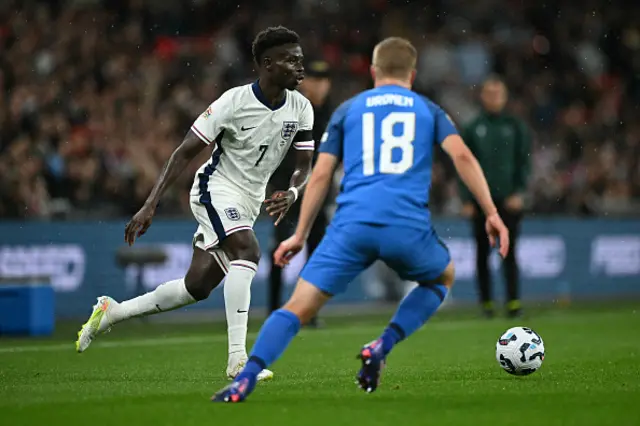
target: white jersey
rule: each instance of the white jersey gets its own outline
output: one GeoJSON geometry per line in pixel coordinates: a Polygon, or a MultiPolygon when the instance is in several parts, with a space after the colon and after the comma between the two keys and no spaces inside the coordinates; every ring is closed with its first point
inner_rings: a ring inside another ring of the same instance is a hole
{"type": "Polygon", "coordinates": [[[228,188],[233,187],[259,205],[264,200],[267,183],[286,155],[292,143],[297,150],[313,150],[315,146],[310,134],[306,131],[303,140],[293,140],[299,132],[312,130],[314,122],[313,106],[300,92],[287,90],[282,104],[274,108],[268,106],[257,82],[229,89],[209,106],[194,122],[191,129],[201,140],[208,144],[215,144],[211,159],[200,167],[195,177],[191,196],[198,195],[219,184],[228,188]]]}

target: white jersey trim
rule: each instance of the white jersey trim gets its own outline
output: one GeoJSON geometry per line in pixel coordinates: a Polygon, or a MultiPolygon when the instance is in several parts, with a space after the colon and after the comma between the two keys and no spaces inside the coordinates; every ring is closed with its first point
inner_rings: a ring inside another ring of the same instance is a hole
{"type": "Polygon", "coordinates": [[[210,140],[202,133],[202,132],[195,127],[195,125],[192,125],[191,128],[192,131],[204,142],[208,145],[212,143],[214,142],[210,140]]]}

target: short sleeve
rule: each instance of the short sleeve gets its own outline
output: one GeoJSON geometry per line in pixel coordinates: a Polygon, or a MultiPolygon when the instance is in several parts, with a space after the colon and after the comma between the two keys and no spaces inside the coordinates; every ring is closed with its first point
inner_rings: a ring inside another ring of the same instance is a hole
{"type": "Polygon", "coordinates": [[[231,91],[227,91],[209,106],[195,121],[191,126],[191,130],[205,143],[210,144],[215,141],[218,136],[227,126],[233,114],[233,97],[231,91]]]}
{"type": "Polygon", "coordinates": [[[298,150],[314,150],[315,146],[315,143],[313,139],[314,113],[311,103],[305,98],[305,107],[301,110],[299,118],[299,128],[293,142],[294,148],[298,150]]]}
{"type": "Polygon", "coordinates": [[[450,135],[457,135],[458,131],[453,121],[449,115],[445,111],[438,107],[436,107],[435,124],[435,138],[437,143],[440,144],[450,135]]]}
{"type": "Polygon", "coordinates": [[[313,107],[309,101],[305,99],[305,106],[302,110],[300,114],[299,121],[300,121],[299,128],[301,131],[308,130],[313,130],[314,122],[314,114],[313,107]]]}
{"type": "Polygon", "coordinates": [[[344,123],[348,109],[351,103],[349,100],[337,108],[333,114],[325,131],[321,139],[321,143],[318,151],[331,154],[339,158],[342,158],[342,153],[344,133],[344,123]]]}

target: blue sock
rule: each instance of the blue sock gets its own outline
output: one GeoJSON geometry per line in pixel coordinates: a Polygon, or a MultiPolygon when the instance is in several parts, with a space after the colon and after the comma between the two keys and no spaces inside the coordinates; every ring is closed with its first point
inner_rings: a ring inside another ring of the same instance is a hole
{"type": "Polygon", "coordinates": [[[390,323],[381,335],[383,350],[387,355],[395,345],[399,342],[415,332],[434,314],[443,301],[448,291],[444,285],[435,285],[433,286],[419,286],[415,288],[403,299],[390,323]]]}
{"type": "Polygon", "coordinates": [[[271,314],[262,327],[250,355],[249,360],[243,372],[253,375],[257,375],[261,371],[269,366],[279,358],[300,329],[301,324],[297,316],[290,311],[279,309],[271,314]]]}

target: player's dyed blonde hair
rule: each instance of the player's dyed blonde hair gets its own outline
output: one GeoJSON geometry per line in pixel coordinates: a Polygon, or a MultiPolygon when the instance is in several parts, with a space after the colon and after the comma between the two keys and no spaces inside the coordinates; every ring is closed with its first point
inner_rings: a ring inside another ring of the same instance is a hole
{"type": "Polygon", "coordinates": [[[384,77],[404,79],[408,78],[416,66],[417,56],[417,51],[410,41],[406,39],[398,37],[390,37],[385,39],[376,45],[373,52],[373,65],[376,71],[376,77],[380,78],[384,77]]]}

